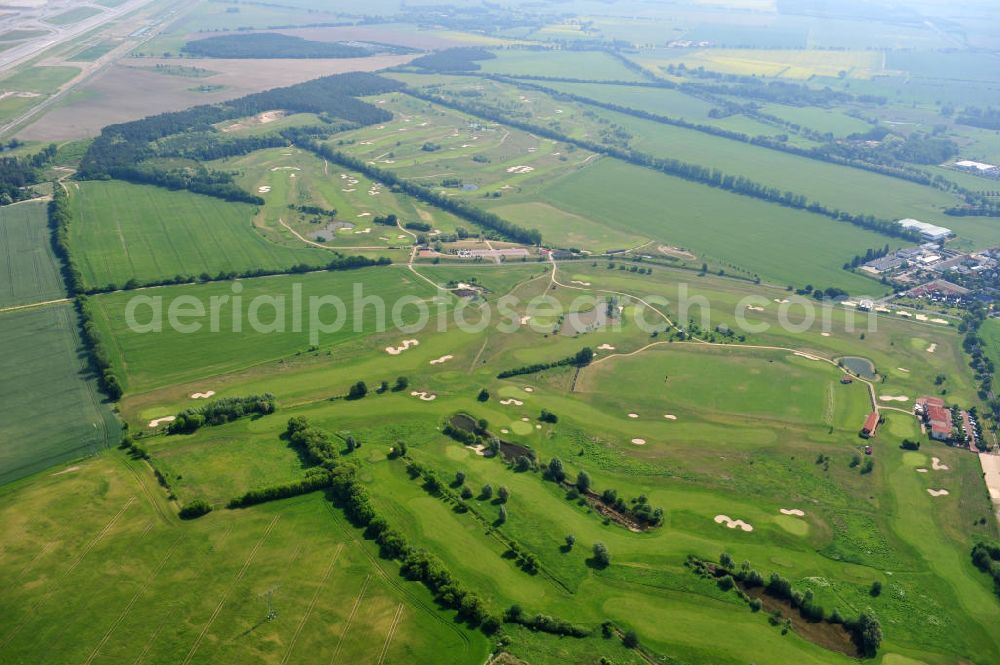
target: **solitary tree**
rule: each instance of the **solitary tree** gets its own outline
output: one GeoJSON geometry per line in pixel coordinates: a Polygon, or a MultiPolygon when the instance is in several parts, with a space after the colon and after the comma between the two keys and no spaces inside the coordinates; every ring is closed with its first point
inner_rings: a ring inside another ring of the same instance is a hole
{"type": "Polygon", "coordinates": [[[506,503],[509,499],[510,493],[509,489],[505,486],[499,486],[497,493],[498,497],[502,503],[506,503]]]}
{"type": "Polygon", "coordinates": [[[346,439],[346,447],[349,452],[353,452],[359,446],[357,441],[352,435],[348,435],[346,439]]]}
{"type": "Polygon", "coordinates": [[[406,389],[409,385],[409,381],[407,377],[403,376],[398,376],[393,387],[393,391],[402,391],[406,389]]]}
{"type": "Polygon", "coordinates": [[[490,484],[486,484],[482,487],[481,494],[482,498],[487,500],[491,498],[493,494],[493,489],[490,484]]]}
{"type": "Polygon", "coordinates": [[[874,614],[872,610],[868,608],[860,614],[856,624],[855,632],[861,652],[868,657],[873,657],[876,653],[880,645],[882,638],[882,632],[879,620],[874,614]]]}
{"type": "Polygon", "coordinates": [[[363,381],[359,381],[350,387],[349,392],[348,399],[354,400],[363,398],[367,395],[368,389],[366,385],[363,381]]]}
{"type": "Polygon", "coordinates": [[[594,562],[598,567],[603,568],[609,565],[610,561],[610,554],[606,546],[602,543],[598,542],[593,545],[593,558],[594,562]]]}
{"type": "Polygon", "coordinates": [[[455,473],[454,485],[457,487],[463,485],[466,477],[464,473],[460,471],[455,473]]]}
{"type": "Polygon", "coordinates": [[[481,402],[487,402],[490,398],[490,393],[486,388],[482,388],[478,394],[477,399],[481,402]]]}
{"type": "Polygon", "coordinates": [[[550,478],[560,483],[565,480],[565,472],[562,461],[557,457],[553,457],[549,462],[547,471],[550,478]]]}
{"type": "Polygon", "coordinates": [[[882,590],[882,583],[877,580],[872,583],[870,590],[870,596],[876,597],[880,595],[882,590]]]}
{"type": "Polygon", "coordinates": [[[505,506],[501,505],[499,510],[498,523],[503,525],[507,521],[508,515],[505,506]]]}
{"type": "Polygon", "coordinates": [[[626,648],[633,649],[639,646],[639,640],[638,636],[635,631],[629,630],[624,635],[623,640],[623,644],[626,648]]]}
{"type": "Polygon", "coordinates": [[[575,536],[570,534],[565,537],[566,549],[571,551],[576,541],[575,536]]]}

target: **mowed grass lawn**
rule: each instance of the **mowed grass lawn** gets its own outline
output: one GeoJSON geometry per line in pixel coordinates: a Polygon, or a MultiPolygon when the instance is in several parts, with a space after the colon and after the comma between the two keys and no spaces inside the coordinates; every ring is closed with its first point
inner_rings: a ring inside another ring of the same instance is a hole
{"type": "Polygon", "coordinates": [[[118,440],[118,427],[109,407],[101,402],[95,380],[88,375],[86,354],[77,337],[78,320],[73,305],[68,303],[21,311],[0,313],[0,387],[0,402],[3,406],[3,416],[0,420],[0,483],[22,477],[63,461],[89,454],[118,440]]]}
{"type": "Polygon", "coordinates": [[[53,254],[46,212],[46,204],[42,202],[26,202],[0,208],[0,308],[9,306],[33,303],[65,297],[65,290],[56,260],[53,254]]]}
{"type": "Polygon", "coordinates": [[[883,290],[875,282],[842,270],[842,264],[866,248],[883,246],[888,239],[884,236],[820,216],[775,205],[688,182],[614,160],[603,159],[585,169],[558,181],[540,193],[540,198],[557,207],[617,229],[689,249],[698,255],[758,273],[764,280],[793,285],[836,286],[855,293],[875,293],[883,290]]]}
{"type": "Polygon", "coordinates": [[[70,231],[71,249],[88,287],[121,286],[133,278],[141,283],[168,280],[178,275],[199,277],[203,272],[213,276],[220,272],[242,272],[258,268],[268,270],[286,270],[299,263],[317,266],[330,262],[334,254],[320,249],[282,247],[269,242],[253,229],[254,207],[244,204],[227,202],[202,195],[116,181],[75,183],[71,188],[74,217],[70,231]]]}
{"type": "MultiPolygon", "coordinates": [[[[370,338],[378,331],[376,305],[363,305],[356,293],[384,301],[386,327],[391,327],[393,305],[404,296],[419,300],[432,298],[436,293],[430,284],[401,268],[387,267],[328,273],[270,277],[110,294],[93,297],[97,323],[129,392],[138,392],[239,370],[308,350],[310,343],[311,298],[334,297],[344,305],[342,316],[334,305],[318,306],[316,320],[331,327],[340,319],[341,325],[335,332],[324,332],[318,326],[316,341],[324,353],[331,346],[354,338],[360,344],[378,344],[370,338]],[[182,324],[200,324],[200,329],[186,333],[170,324],[169,309],[182,295],[189,304],[184,308],[203,306],[205,316],[181,318],[182,324]],[[152,323],[156,310],[162,313],[162,332],[146,332],[130,327],[127,317],[130,300],[146,303],[134,307],[134,321],[142,326],[152,323]],[[296,329],[294,289],[301,288],[301,327],[296,329]],[[218,322],[214,333],[211,319],[212,299],[217,298],[218,322]],[[243,299],[235,309],[237,294],[243,299]]],[[[417,309],[409,306],[400,310],[401,321],[411,323],[417,309]]],[[[334,352],[330,361],[335,362],[358,349],[334,352]]]]}
{"type": "Polygon", "coordinates": [[[0,575],[9,582],[0,600],[0,609],[8,618],[0,635],[0,661],[7,663],[131,662],[180,663],[252,662],[257,663],[483,663],[489,650],[483,634],[465,629],[437,609],[423,586],[401,579],[397,564],[379,559],[376,551],[320,493],[238,511],[219,510],[194,522],[179,522],[146,466],[122,460],[117,451],[82,464],[80,470],[53,477],[38,477],[0,489],[0,515],[5,533],[0,575]],[[265,594],[271,588],[277,619],[268,622],[265,594]]]}

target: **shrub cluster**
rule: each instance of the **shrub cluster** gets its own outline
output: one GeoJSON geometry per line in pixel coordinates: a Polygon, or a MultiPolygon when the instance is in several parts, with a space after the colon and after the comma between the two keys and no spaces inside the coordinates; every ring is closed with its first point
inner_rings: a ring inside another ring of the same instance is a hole
{"type": "Polygon", "coordinates": [[[191,433],[206,425],[220,425],[248,415],[268,415],[274,412],[276,408],[276,400],[274,395],[266,393],[261,395],[223,398],[209,402],[203,406],[186,410],[177,415],[175,420],[169,424],[167,430],[168,434],[191,433]]]}
{"type": "Polygon", "coordinates": [[[558,635],[579,638],[587,637],[592,634],[591,630],[573,624],[563,619],[553,617],[539,613],[531,616],[525,614],[522,608],[518,605],[513,605],[504,612],[504,622],[522,625],[532,630],[558,635]]]}

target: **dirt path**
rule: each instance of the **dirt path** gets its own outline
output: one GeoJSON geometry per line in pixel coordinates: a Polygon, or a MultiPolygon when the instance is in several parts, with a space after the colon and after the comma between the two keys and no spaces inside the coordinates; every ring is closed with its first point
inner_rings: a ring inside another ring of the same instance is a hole
{"type": "Polygon", "coordinates": [[[62,298],[53,300],[39,302],[35,303],[5,307],[0,309],[0,313],[16,311],[40,307],[55,304],[72,302],[72,298],[62,298]]]}

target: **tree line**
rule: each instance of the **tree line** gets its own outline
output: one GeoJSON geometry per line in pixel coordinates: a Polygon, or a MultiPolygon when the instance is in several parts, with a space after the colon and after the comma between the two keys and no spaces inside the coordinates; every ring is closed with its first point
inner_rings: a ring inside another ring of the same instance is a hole
{"type": "Polygon", "coordinates": [[[549,363],[539,363],[501,371],[497,376],[498,379],[510,378],[510,377],[535,373],[558,367],[569,366],[583,367],[589,365],[592,360],[594,355],[593,350],[589,347],[584,347],[574,355],[549,363]]]}
{"type": "Polygon", "coordinates": [[[465,72],[476,71],[481,68],[477,61],[497,58],[495,54],[482,48],[472,47],[458,47],[443,50],[416,58],[410,62],[409,66],[435,72],[465,72]]]}
{"type": "Polygon", "coordinates": [[[332,483],[331,475],[326,469],[314,468],[307,471],[304,478],[288,483],[251,490],[240,496],[230,500],[227,508],[243,508],[267,502],[306,494],[330,487],[332,483]]]}
{"type": "MultiPolygon", "coordinates": [[[[90,145],[81,162],[78,175],[82,179],[140,179],[153,185],[195,187],[203,193],[228,197],[237,196],[216,173],[200,170],[183,182],[178,174],[169,172],[161,173],[154,166],[139,167],[145,161],[160,155],[160,142],[165,138],[188,132],[216,134],[215,124],[235,118],[252,116],[268,110],[282,109],[294,113],[312,113],[339,118],[358,127],[390,121],[392,114],[355,97],[378,94],[401,88],[402,83],[364,72],[323,77],[291,86],[256,93],[222,103],[197,106],[183,111],[163,113],[138,120],[106,126],[90,145]]],[[[213,145],[210,155],[221,151],[233,155],[239,150],[251,150],[258,142],[252,141],[227,141],[228,147],[213,145]]]]}
{"type": "Polygon", "coordinates": [[[1000,545],[979,542],[975,544],[971,553],[972,561],[976,568],[992,577],[997,595],[1000,595],[1000,545]]]}
{"type": "Polygon", "coordinates": [[[477,225],[494,231],[504,237],[516,242],[532,245],[540,245],[542,240],[541,233],[534,229],[527,229],[502,218],[495,214],[484,210],[463,200],[440,194],[432,189],[406,180],[397,176],[394,172],[377,168],[358,158],[346,154],[316,141],[308,141],[301,145],[323,158],[347,168],[361,173],[370,179],[384,183],[395,192],[402,192],[446,211],[477,225]]]}
{"type": "Polygon", "coordinates": [[[323,466],[328,471],[330,482],[330,494],[335,504],[342,508],[352,524],[365,530],[365,536],[378,544],[382,557],[399,561],[401,565],[400,573],[409,580],[422,582],[441,606],[457,611],[459,618],[489,634],[496,632],[500,626],[499,618],[491,614],[481,597],[468,589],[452,576],[439,559],[424,550],[410,545],[405,536],[389,526],[388,521],[375,508],[364,484],[358,476],[358,466],[343,460],[332,446],[332,436],[312,425],[303,416],[290,419],[285,435],[293,444],[305,446],[310,460],[323,466]]]}
{"type": "Polygon", "coordinates": [[[196,57],[243,59],[278,59],[347,58],[365,57],[372,54],[375,49],[334,42],[321,42],[279,33],[265,32],[261,33],[241,33],[208,37],[188,42],[180,49],[183,53],[196,57]]]}
{"type": "Polygon", "coordinates": [[[505,124],[515,128],[612,157],[631,164],[704,185],[791,208],[803,210],[893,237],[915,240],[913,232],[904,229],[892,220],[877,218],[871,215],[856,214],[829,207],[817,202],[811,202],[803,195],[762,184],[746,177],[727,174],[718,169],[685,162],[670,158],[659,158],[637,151],[618,148],[583,139],[575,139],[546,127],[506,117],[493,109],[442,97],[407,87],[406,93],[429,102],[505,124]]]}

